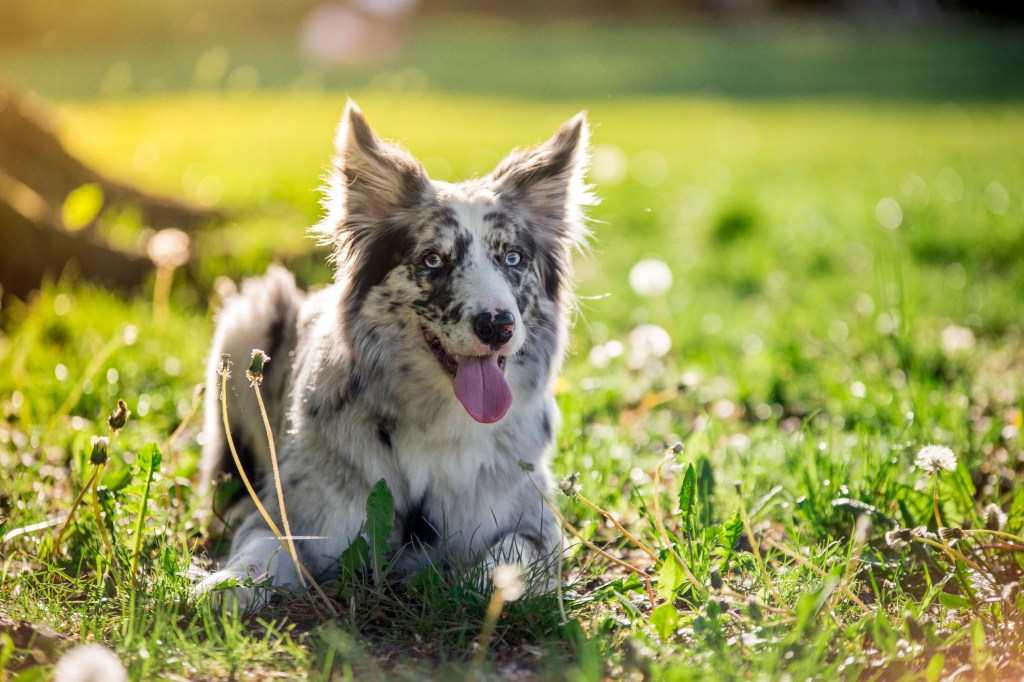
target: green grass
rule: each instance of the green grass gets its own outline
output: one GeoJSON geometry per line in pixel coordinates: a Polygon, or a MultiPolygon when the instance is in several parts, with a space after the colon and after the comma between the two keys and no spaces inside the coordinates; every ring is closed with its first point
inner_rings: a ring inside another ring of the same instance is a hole
{"type": "MultiPolygon", "coordinates": [[[[931,481],[913,464],[916,451],[931,442],[952,447],[960,463],[938,479],[943,525],[979,529],[990,502],[1009,514],[1004,530],[1020,535],[1024,525],[1020,432],[1024,385],[1020,293],[1024,288],[1023,117],[1015,103],[934,105],[846,100],[737,101],[680,97],[522,99],[366,90],[354,94],[378,132],[403,142],[443,180],[483,173],[510,147],[541,140],[579,108],[589,109],[596,147],[594,180],[604,203],[594,210],[594,251],[578,260],[580,309],[559,395],[564,417],[553,467],[559,476],[578,472],[583,495],[615,515],[658,556],[659,567],[577,498],[556,500],[573,524],[602,548],[653,576],[650,585],[588,549],[577,549],[566,565],[568,623],[561,623],[554,594],[507,603],[481,669],[472,661],[491,595],[470,574],[449,580],[429,571],[407,585],[376,585],[364,575],[344,575],[325,586],[343,615],[324,623],[314,598],[280,598],[258,618],[232,618],[188,598],[187,567],[205,543],[194,484],[200,446],[195,422],[163,454],[144,517],[138,587],[128,574],[145,476],[137,456],[148,442],[163,444],[188,411],[203,372],[215,278],[259,272],[273,259],[283,259],[313,285],[331,277],[302,230],[317,217],[316,193],[344,96],[329,92],[142,95],[62,104],[58,115],[70,148],[109,171],[150,188],[220,204],[234,213],[226,227],[197,234],[199,260],[177,276],[167,319],[154,316],[149,288],[125,300],[64,278],[25,304],[8,307],[0,349],[0,514],[10,530],[65,515],[90,474],[90,436],[107,434],[106,417],[122,397],[134,414],[112,444],[102,500],[114,552],[105,549],[88,495],[59,548],[46,559],[57,528],[27,533],[4,544],[0,612],[114,648],[136,679],[264,679],[310,671],[313,679],[531,674],[540,678],[771,679],[938,679],[962,668],[981,679],[1021,675],[1022,546],[976,535],[955,542],[966,562],[918,539],[897,548],[884,535],[893,528],[935,527],[931,481]],[[632,265],[650,256],[668,263],[674,278],[668,294],[644,298],[627,283],[632,265]],[[673,342],[669,354],[645,358],[633,330],[644,323],[660,326],[673,342]],[[959,327],[971,344],[959,351],[941,341],[959,327]],[[696,585],[681,577],[675,555],[695,574],[696,585]],[[683,443],[656,478],[658,464],[676,443],[683,443]],[[855,533],[858,515],[871,523],[855,533]]],[[[4,676],[44,674],[53,661],[18,648],[8,655],[0,632],[4,676]]],[[[130,243],[138,230],[129,218],[111,216],[103,227],[114,239],[130,243]]]]}
{"type": "Polygon", "coordinates": [[[327,69],[304,58],[298,40],[302,11],[295,7],[259,10],[269,21],[263,28],[219,16],[220,24],[201,30],[180,23],[190,15],[184,8],[171,17],[160,17],[147,8],[114,0],[123,7],[109,10],[106,17],[89,7],[82,18],[61,8],[57,17],[50,17],[49,36],[38,45],[0,41],[0,72],[49,98],[86,98],[208,89],[341,90],[373,88],[416,93],[425,91],[545,99],[584,97],[593,102],[648,95],[678,94],[766,99],[785,97],[857,97],[927,102],[1017,100],[1024,96],[1024,82],[1017,76],[1024,67],[1024,47],[1015,28],[984,22],[947,21],[908,26],[882,22],[846,23],[825,17],[783,20],[769,17],[733,22],[693,21],[678,17],[636,19],[580,17],[552,20],[427,15],[413,22],[402,50],[382,63],[358,63],[327,69]],[[110,21],[126,11],[116,30],[110,21]]]}

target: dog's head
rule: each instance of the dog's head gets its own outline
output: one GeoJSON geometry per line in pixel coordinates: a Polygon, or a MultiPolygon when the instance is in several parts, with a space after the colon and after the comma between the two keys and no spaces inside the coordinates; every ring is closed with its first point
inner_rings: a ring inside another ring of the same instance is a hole
{"type": "Polygon", "coordinates": [[[552,348],[547,354],[548,363],[560,342],[555,310],[563,306],[571,286],[571,254],[586,238],[583,209],[590,199],[584,180],[589,133],[583,113],[569,120],[543,145],[511,153],[488,177],[454,185],[430,180],[421,164],[400,146],[382,140],[371,130],[357,106],[349,101],[336,138],[336,155],[325,199],[326,215],[315,230],[333,246],[338,279],[345,287],[342,316],[350,345],[383,356],[384,335],[408,348],[411,336],[416,335],[415,362],[451,382],[455,395],[474,419],[488,424],[504,417],[513,395],[505,376],[509,362],[532,340],[542,339],[552,348]]]}

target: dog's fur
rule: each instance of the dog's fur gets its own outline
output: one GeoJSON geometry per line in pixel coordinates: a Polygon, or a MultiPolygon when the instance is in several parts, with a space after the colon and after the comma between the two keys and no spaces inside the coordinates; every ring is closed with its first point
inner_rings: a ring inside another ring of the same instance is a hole
{"type": "MultiPolygon", "coordinates": [[[[313,575],[330,576],[344,550],[363,532],[367,494],[383,478],[395,497],[396,519],[391,540],[396,570],[411,572],[430,563],[452,568],[512,561],[552,563],[562,543],[560,528],[520,464],[532,465],[534,479],[547,490],[551,486],[547,457],[559,419],[552,386],[563,357],[572,292],[571,254],[587,238],[584,211],[591,198],[584,181],[589,132],[582,113],[569,121],[544,145],[511,153],[489,176],[457,184],[431,181],[420,164],[404,149],[377,137],[354,104],[349,102],[335,138],[336,155],[326,191],[325,216],[314,231],[334,248],[335,284],[305,295],[288,272],[275,266],[264,277],[247,281],[220,312],[208,368],[202,486],[206,491],[221,472],[233,470],[222,425],[219,370],[223,353],[237,363],[227,385],[230,424],[247,472],[261,481],[262,501],[274,516],[278,514],[265,431],[243,368],[255,347],[271,355],[262,389],[275,433],[286,508],[300,558],[313,575]],[[467,363],[468,382],[475,387],[457,389],[456,364],[467,363]],[[481,314],[495,324],[476,334],[474,322],[481,314]]],[[[236,530],[228,563],[200,584],[203,591],[229,579],[251,578],[277,586],[297,587],[301,582],[291,561],[258,513],[252,510],[236,530]]],[[[242,587],[234,593],[248,605],[257,593],[242,587]]]]}

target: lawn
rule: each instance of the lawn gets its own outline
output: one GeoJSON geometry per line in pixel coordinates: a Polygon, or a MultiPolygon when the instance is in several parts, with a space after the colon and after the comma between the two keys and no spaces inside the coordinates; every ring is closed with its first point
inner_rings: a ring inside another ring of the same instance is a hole
{"type": "MultiPolygon", "coordinates": [[[[377,87],[221,92],[174,88],[62,100],[57,115],[69,148],[115,175],[232,211],[227,225],[196,235],[196,262],[177,273],[168,314],[154,310],[151,287],[125,299],[64,278],[7,311],[0,347],[0,519],[5,522],[0,615],[52,627],[61,637],[106,643],[128,666],[133,679],[276,679],[310,671],[314,679],[391,676],[679,679],[1015,679],[1023,673],[1024,457],[1019,436],[1024,405],[1024,349],[1020,292],[1024,290],[1024,115],[1016,99],[935,103],[935,81],[898,100],[848,86],[846,97],[730,98],[680,93],[675,85],[599,96],[592,87],[531,97],[452,86],[415,91],[377,87]],[[477,652],[491,594],[466,575],[447,581],[428,571],[407,585],[383,585],[347,573],[326,585],[342,617],[324,617],[313,598],[282,596],[257,617],[233,617],[189,598],[187,568],[210,552],[195,491],[200,425],[187,420],[203,370],[221,275],[237,278],[284,260],[310,285],[330,280],[322,256],[303,232],[317,217],[317,188],[346,93],[358,101],[378,132],[404,143],[441,180],[485,173],[508,148],[542,140],[575,111],[587,109],[594,128],[593,180],[602,202],[593,212],[594,248],[577,260],[579,309],[558,398],[564,415],[554,460],[556,476],[578,475],[579,494],[555,500],[574,529],[605,553],[577,545],[567,563],[563,593],[506,603],[483,652],[477,652]],[[101,534],[90,493],[59,540],[60,526],[12,532],[66,516],[93,473],[91,436],[108,434],[107,419],[122,398],[133,414],[112,441],[97,502],[107,517],[101,534]],[[956,469],[933,472],[916,456],[928,444],[951,448],[956,469]],[[636,543],[592,507],[604,508],[636,538],[636,543]]],[[[24,648],[0,628],[0,656],[7,679],[44,679],[56,656],[45,647],[24,648]]],[[[113,240],[129,243],[138,235],[130,215],[104,226],[113,240]]],[[[8,54],[7,66],[28,82],[28,61],[8,54]]]]}

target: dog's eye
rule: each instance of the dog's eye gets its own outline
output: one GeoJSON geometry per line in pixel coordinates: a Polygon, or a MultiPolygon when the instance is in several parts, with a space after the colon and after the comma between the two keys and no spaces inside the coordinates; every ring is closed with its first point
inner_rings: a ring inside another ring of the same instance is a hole
{"type": "Polygon", "coordinates": [[[510,251],[505,254],[504,260],[506,265],[514,267],[519,265],[521,263],[522,257],[520,253],[516,251],[510,251]]]}
{"type": "Polygon", "coordinates": [[[432,269],[436,269],[441,267],[443,263],[442,259],[437,253],[431,253],[423,258],[423,262],[427,267],[432,269]]]}

